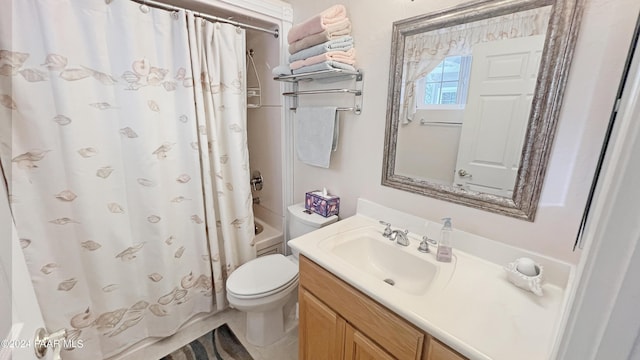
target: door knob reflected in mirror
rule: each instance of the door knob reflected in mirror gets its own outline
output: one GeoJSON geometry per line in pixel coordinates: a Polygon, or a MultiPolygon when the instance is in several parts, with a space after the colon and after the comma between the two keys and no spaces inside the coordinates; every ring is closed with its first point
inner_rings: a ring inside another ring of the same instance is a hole
{"type": "Polygon", "coordinates": [[[471,178],[472,176],[472,174],[467,172],[465,169],[462,169],[458,170],[458,175],[461,177],[467,177],[471,178]]]}

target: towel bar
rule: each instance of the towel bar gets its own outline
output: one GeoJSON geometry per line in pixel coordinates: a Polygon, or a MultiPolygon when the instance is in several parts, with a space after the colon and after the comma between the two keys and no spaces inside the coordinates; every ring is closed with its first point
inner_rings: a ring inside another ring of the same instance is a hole
{"type": "MultiPolygon", "coordinates": [[[[339,107],[335,110],[340,111],[353,111],[357,114],[361,113],[361,109],[357,107],[339,107]]],[[[292,107],[288,109],[291,110],[295,111],[297,108],[292,107]]]]}
{"type": "Polygon", "coordinates": [[[338,68],[331,70],[322,70],[311,72],[302,73],[293,75],[283,75],[274,77],[274,80],[286,82],[311,81],[318,79],[341,78],[356,77],[363,75],[359,70],[355,71],[343,70],[344,69],[336,69],[338,68]]]}
{"type": "Polygon", "coordinates": [[[341,93],[351,93],[357,96],[362,96],[362,90],[352,89],[325,89],[323,90],[308,90],[302,91],[286,92],[281,95],[286,96],[292,96],[305,95],[318,94],[341,93]]]}
{"type": "Polygon", "coordinates": [[[431,125],[443,125],[458,126],[462,125],[462,122],[458,122],[438,121],[431,121],[422,119],[420,122],[420,125],[426,126],[431,125]]]}
{"type": "Polygon", "coordinates": [[[331,94],[354,94],[354,107],[339,107],[337,111],[352,111],[356,114],[360,114],[362,110],[362,102],[363,74],[359,70],[354,72],[337,69],[335,70],[325,70],[295,75],[290,75],[275,77],[274,80],[290,82],[293,83],[293,91],[282,93],[283,96],[293,97],[293,106],[288,109],[295,111],[298,106],[298,97],[304,95],[331,94]],[[342,79],[355,78],[355,88],[322,89],[308,90],[298,90],[298,83],[301,81],[310,81],[320,79],[327,79],[332,78],[338,80],[342,79]]]}

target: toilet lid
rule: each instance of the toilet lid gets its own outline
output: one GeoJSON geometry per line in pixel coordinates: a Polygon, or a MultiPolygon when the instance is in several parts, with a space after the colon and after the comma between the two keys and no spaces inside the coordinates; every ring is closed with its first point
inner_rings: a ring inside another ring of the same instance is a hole
{"type": "Polygon", "coordinates": [[[253,296],[268,293],[287,285],[296,279],[298,275],[298,269],[296,265],[281,254],[274,254],[257,258],[242,265],[231,274],[227,280],[226,286],[228,291],[233,294],[240,296],[253,296]]]}

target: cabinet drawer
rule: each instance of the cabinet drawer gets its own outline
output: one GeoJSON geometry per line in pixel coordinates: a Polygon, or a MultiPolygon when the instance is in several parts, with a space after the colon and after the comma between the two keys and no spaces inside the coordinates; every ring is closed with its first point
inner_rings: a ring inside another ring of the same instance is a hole
{"type": "Polygon", "coordinates": [[[348,322],[384,349],[395,358],[402,360],[416,360],[421,358],[424,340],[424,334],[413,326],[378,303],[353,288],[321,267],[305,257],[300,256],[300,285],[319,298],[348,322]]]}

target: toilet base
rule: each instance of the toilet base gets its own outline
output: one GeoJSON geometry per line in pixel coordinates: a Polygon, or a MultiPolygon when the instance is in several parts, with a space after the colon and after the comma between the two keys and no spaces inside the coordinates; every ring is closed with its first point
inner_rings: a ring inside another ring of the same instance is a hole
{"type": "MultiPolygon", "coordinates": [[[[295,276],[285,287],[261,297],[249,297],[235,296],[227,287],[227,299],[231,307],[245,313],[246,319],[245,339],[251,344],[257,346],[265,346],[270,345],[284,337],[285,333],[291,328],[286,328],[287,324],[291,323],[289,315],[297,300],[297,295],[298,281],[296,272],[295,276]]],[[[298,322],[294,318],[295,325],[298,322]]]]}
{"type": "Polygon", "coordinates": [[[283,308],[281,307],[274,310],[262,312],[246,312],[246,338],[249,343],[258,346],[267,346],[272,344],[284,336],[284,321],[283,308]]]}

